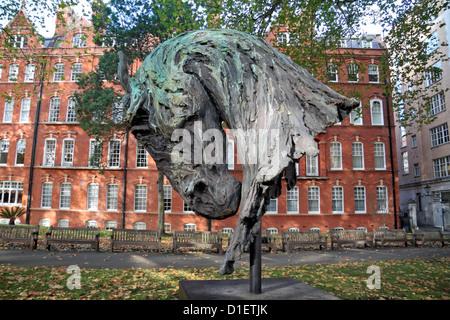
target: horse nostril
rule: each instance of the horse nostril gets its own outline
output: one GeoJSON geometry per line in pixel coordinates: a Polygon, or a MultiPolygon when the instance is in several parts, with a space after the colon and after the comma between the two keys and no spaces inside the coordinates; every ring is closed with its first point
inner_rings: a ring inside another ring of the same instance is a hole
{"type": "Polygon", "coordinates": [[[199,181],[201,182],[196,183],[194,187],[194,192],[204,193],[207,188],[207,186],[203,181],[199,181]]]}

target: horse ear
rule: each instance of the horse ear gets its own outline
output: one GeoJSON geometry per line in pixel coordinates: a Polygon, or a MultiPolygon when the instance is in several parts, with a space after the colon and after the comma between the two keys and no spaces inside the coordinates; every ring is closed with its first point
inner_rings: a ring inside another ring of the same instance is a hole
{"type": "Polygon", "coordinates": [[[130,76],[129,78],[128,69],[128,65],[127,60],[125,54],[121,51],[119,51],[118,54],[119,58],[118,73],[118,77],[120,82],[122,86],[126,91],[127,93],[131,93],[130,76]]]}

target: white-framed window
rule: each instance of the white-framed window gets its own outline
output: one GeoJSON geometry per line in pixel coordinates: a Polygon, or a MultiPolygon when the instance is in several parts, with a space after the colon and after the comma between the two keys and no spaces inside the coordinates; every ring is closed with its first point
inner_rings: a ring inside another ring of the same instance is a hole
{"type": "Polygon", "coordinates": [[[23,182],[11,181],[0,181],[0,205],[22,205],[23,187],[23,182]]]}
{"type": "Polygon", "coordinates": [[[136,222],[134,223],[133,224],[133,229],[136,230],[146,230],[146,223],[144,222],[136,222]]]}
{"type": "Polygon", "coordinates": [[[277,45],[287,45],[289,44],[290,36],[289,32],[278,32],[277,35],[277,45]]]}
{"type": "Polygon", "coordinates": [[[425,41],[426,47],[426,53],[429,54],[439,48],[439,39],[437,34],[437,30],[431,34],[431,36],[425,41]]]}
{"type": "Polygon", "coordinates": [[[184,200],[183,202],[183,212],[186,213],[192,213],[194,212],[184,200]]]}
{"type": "Polygon", "coordinates": [[[8,139],[2,139],[0,142],[0,165],[6,165],[9,151],[10,140],[8,139]]]}
{"type": "Polygon", "coordinates": [[[115,221],[107,221],[105,224],[105,230],[109,230],[110,231],[117,228],[117,222],[115,221]]]}
{"type": "Polygon", "coordinates": [[[404,152],[402,152],[402,164],[403,174],[409,174],[409,165],[408,152],[406,151],[404,152]]]}
{"type": "Polygon", "coordinates": [[[82,63],[74,63],[72,64],[71,75],[71,80],[72,82],[77,81],[80,76],[81,76],[82,70],[82,63]]]}
{"type": "Polygon", "coordinates": [[[16,145],[16,154],[15,165],[21,166],[24,165],[25,154],[26,148],[26,140],[22,138],[23,139],[18,139],[16,145]]]}
{"type": "Polygon", "coordinates": [[[74,123],[77,122],[76,112],[75,107],[76,104],[74,98],[73,99],[72,97],[68,99],[67,106],[66,122],[70,123],[74,123]]]}
{"type": "Polygon", "coordinates": [[[50,138],[45,140],[45,145],[44,154],[43,165],[46,166],[54,166],[55,164],[56,144],[56,139],[55,139],[50,138]]]}
{"type": "Polygon", "coordinates": [[[9,70],[8,78],[8,82],[17,82],[18,80],[19,65],[17,64],[11,64],[9,70]]]}
{"type": "Polygon", "coordinates": [[[27,97],[25,98],[23,98],[21,102],[21,106],[19,122],[28,122],[29,120],[30,109],[31,99],[27,97]]]}
{"type": "Polygon", "coordinates": [[[354,125],[363,125],[363,119],[361,101],[359,107],[356,108],[351,111],[350,116],[350,123],[354,125]]]}
{"type": "Polygon", "coordinates": [[[335,64],[330,63],[330,64],[327,65],[327,73],[328,81],[333,82],[338,82],[338,70],[335,64]]]}
{"type": "Polygon", "coordinates": [[[0,64],[0,83],[2,78],[3,72],[3,66],[4,65],[0,64]]]}
{"type": "Polygon", "coordinates": [[[108,167],[120,167],[120,159],[121,141],[119,140],[110,140],[109,142],[108,161],[108,167]]]}
{"type": "Polygon", "coordinates": [[[340,40],[338,40],[338,47],[342,48],[346,48],[348,46],[347,41],[348,40],[342,39],[340,40]]]}
{"type": "Polygon", "coordinates": [[[318,155],[314,156],[306,155],[306,176],[319,176],[318,155]]]}
{"type": "Polygon", "coordinates": [[[268,227],[270,228],[266,228],[265,232],[268,234],[269,234],[273,235],[278,234],[278,229],[273,227],[268,227]]]}
{"type": "Polygon", "coordinates": [[[86,220],[85,227],[88,228],[97,228],[97,221],[95,220],[88,220],[87,222],[86,220]]]}
{"type": "Polygon", "coordinates": [[[167,212],[171,212],[172,204],[172,186],[170,185],[165,185],[163,186],[164,200],[164,211],[167,212]]]}
{"type": "Polygon", "coordinates": [[[364,40],[361,40],[361,47],[364,48],[372,48],[372,40],[368,39],[364,40]]]}
{"type": "Polygon", "coordinates": [[[401,148],[406,147],[407,147],[407,132],[405,127],[404,126],[400,126],[400,130],[401,144],[401,148]]]}
{"type": "Polygon", "coordinates": [[[428,87],[441,80],[442,78],[442,70],[441,61],[439,60],[431,66],[429,67],[427,71],[425,71],[425,87],[428,87]]]}
{"type": "Polygon", "coordinates": [[[70,209],[71,195],[71,183],[67,182],[63,182],[60,186],[60,199],[59,208],[62,209],[70,209]]]}
{"type": "Polygon", "coordinates": [[[330,143],[330,156],[331,170],[342,170],[342,156],[341,143],[336,141],[330,143]]]}
{"type": "Polygon", "coordinates": [[[87,37],[86,34],[80,33],[76,33],[78,34],[74,34],[73,39],[73,44],[72,42],[73,47],[86,47],[86,41],[87,37]]]}
{"type": "Polygon", "coordinates": [[[276,213],[278,212],[278,201],[277,197],[276,199],[270,199],[270,201],[267,207],[266,212],[267,214],[276,213]]]}
{"type": "Polygon", "coordinates": [[[50,99],[49,115],[48,122],[58,122],[59,120],[60,105],[61,99],[58,97],[54,97],[50,99]]]}
{"type": "Polygon", "coordinates": [[[308,189],[308,213],[319,213],[320,211],[320,188],[317,186],[309,186],[308,189]]]}
{"type": "Polygon", "coordinates": [[[232,235],[234,232],[233,228],[229,227],[224,227],[223,229],[222,227],[221,233],[223,234],[227,234],[232,235]]]}
{"type": "Polygon", "coordinates": [[[377,99],[374,99],[370,101],[372,124],[373,125],[384,125],[384,120],[382,104],[381,100],[377,99]]]}
{"type": "Polygon", "coordinates": [[[66,167],[72,167],[73,165],[74,151],[74,145],[75,141],[72,139],[64,139],[63,142],[62,158],[61,162],[61,166],[66,167]]]}
{"type": "Polygon", "coordinates": [[[60,219],[59,221],[58,219],[57,226],[63,228],[68,228],[69,226],[69,220],[67,219],[60,219]]]}
{"type": "Polygon", "coordinates": [[[98,167],[100,166],[102,150],[102,142],[98,140],[94,139],[91,139],[90,142],[88,165],[90,167],[98,167]]]}
{"type": "Polygon", "coordinates": [[[418,146],[417,141],[417,137],[416,135],[412,135],[411,137],[412,143],[412,147],[415,148],[418,146]]]}
{"type": "Polygon", "coordinates": [[[287,229],[287,232],[299,232],[300,231],[299,228],[295,227],[291,227],[287,229]]]}
{"type": "Polygon", "coordinates": [[[15,34],[10,37],[12,37],[11,42],[11,47],[16,48],[27,48],[28,38],[28,36],[26,35],[15,34]]]}
{"type": "Polygon", "coordinates": [[[227,140],[227,166],[229,170],[233,170],[234,168],[234,140],[228,139],[227,140]]]}
{"type": "Polygon", "coordinates": [[[196,231],[196,224],[192,223],[187,223],[183,225],[183,231],[196,231]]]}
{"type": "Polygon", "coordinates": [[[87,193],[87,210],[98,210],[98,201],[99,191],[99,187],[98,183],[90,183],[88,184],[87,193]]]}
{"type": "Polygon", "coordinates": [[[375,170],[385,170],[386,168],[385,146],[383,142],[375,142],[374,145],[374,158],[375,170]]]}
{"type": "Polygon", "coordinates": [[[147,185],[143,184],[137,184],[135,185],[134,196],[134,211],[141,212],[145,212],[147,208],[147,185]]]}
{"type": "Polygon", "coordinates": [[[431,129],[430,130],[431,142],[431,146],[434,147],[450,142],[448,127],[447,123],[444,123],[431,129]]]}
{"type": "Polygon", "coordinates": [[[296,186],[291,189],[287,189],[287,213],[298,213],[299,211],[299,191],[297,186],[296,186]]]}
{"type": "Polygon", "coordinates": [[[48,218],[43,218],[39,220],[39,226],[46,227],[50,227],[50,219],[48,218]]]}
{"type": "Polygon", "coordinates": [[[172,232],[171,225],[170,223],[164,223],[164,230],[166,233],[170,233],[172,232]]]}
{"type": "Polygon", "coordinates": [[[353,170],[363,170],[364,168],[364,157],[363,144],[360,142],[353,142],[352,145],[352,154],[353,166],[353,170]]]}
{"type": "Polygon", "coordinates": [[[369,64],[368,66],[368,70],[369,82],[372,83],[379,83],[379,69],[378,65],[374,64],[369,64]]]}
{"type": "Polygon", "coordinates": [[[51,182],[45,182],[42,184],[41,203],[41,208],[51,208],[52,203],[52,199],[53,183],[51,182]]]}
{"type": "Polygon", "coordinates": [[[376,189],[377,210],[377,213],[387,213],[388,211],[388,206],[387,187],[385,186],[377,186],[376,189]]]}
{"type": "Polygon", "coordinates": [[[15,99],[13,98],[8,98],[10,99],[6,99],[3,117],[3,122],[6,123],[12,123],[14,105],[15,99]]]}
{"type": "Polygon", "coordinates": [[[53,81],[56,82],[60,82],[65,80],[64,77],[64,71],[65,67],[64,63],[58,63],[54,65],[53,81]]]}
{"type": "Polygon", "coordinates": [[[139,168],[147,168],[148,166],[148,153],[144,146],[139,142],[137,143],[136,156],[136,167],[139,168]]]}
{"type": "Polygon", "coordinates": [[[117,210],[118,202],[118,185],[113,183],[109,183],[107,186],[106,203],[106,209],[109,211],[115,211],[117,210]]]}
{"type": "Polygon", "coordinates": [[[445,101],[445,97],[443,92],[439,92],[431,97],[430,102],[430,114],[433,116],[437,114],[446,110],[445,101]]]}
{"type": "Polygon", "coordinates": [[[359,80],[359,68],[357,64],[355,63],[350,63],[347,65],[348,81],[349,82],[358,82],[359,80]]]}
{"type": "Polygon", "coordinates": [[[341,186],[333,186],[332,189],[332,213],[343,213],[344,211],[344,194],[343,187],[341,186]]]}
{"type": "Polygon", "coordinates": [[[433,164],[434,178],[440,178],[450,176],[450,156],[440,158],[436,159],[433,160],[433,164]]]}
{"type": "Polygon", "coordinates": [[[33,64],[29,64],[27,65],[26,66],[24,80],[24,82],[32,82],[34,81],[35,69],[35,65],[33,64]]]}
{"type": "Polygon", "coordinates": [[[366,213],[366,196],[365,187],[363,186],[355,186],[354,189],[354,197],[355,209],[355,213],[366,213]]]}

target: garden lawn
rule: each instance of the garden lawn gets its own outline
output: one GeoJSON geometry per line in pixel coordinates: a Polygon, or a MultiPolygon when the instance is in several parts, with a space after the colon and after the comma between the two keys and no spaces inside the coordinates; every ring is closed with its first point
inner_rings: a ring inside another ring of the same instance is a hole
{"type": "MultiPolygon", "coordinates": [[[[65,268],[0,266],[0,300],[30,299],[35,300],[63,300],[67,299],[86,300],[118,299],[137,300],[173,300],[178,298],[179,280],[238,279],[249,279],[249,268],[237,269],[233,275],[221,276],[215,268],[187,269],[172,269],[168,268],[150,269],[102,269],[80,268],[80,289],[74,288],[70,290],[67,285],[74,276],[65,268]]],[[[262,276],[266,278],[292,277],[324,291],[344,299],[356,300],[387,299],[424,300],[450,300],[450,279],[449,268],[450,258],[397,260],[355,263],[325,264],[263,268],[262,276]],[[371,264],[380,267],[380,289],[367,289],[367,279],[373,274],[366,271],[371,264]]]]}

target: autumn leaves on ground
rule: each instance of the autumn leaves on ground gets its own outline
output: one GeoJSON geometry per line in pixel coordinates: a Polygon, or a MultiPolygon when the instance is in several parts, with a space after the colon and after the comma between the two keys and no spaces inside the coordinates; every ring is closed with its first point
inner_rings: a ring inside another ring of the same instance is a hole
{"type": "MultiPolygon", "coordinates": [[[[23,299],[40,300],[62,300],[66,299],[89,300],[111,300],[115,299],[140,300],[178,300],[179,280],[236,279],[245,279],[249,277],[248,268],[237,269],[233,275],[220,276],[215,268],[195,268],[178,269],[165,268],[153,269],[101,269],[79,268],[79,287],[74,287],[72,282],[74,274],[66,268],[30,267],[0,266],[0,300],[19,300],[23,299]]],[[[343,299],[358,300],[386,299],[417,300],[450,300],[450,273],[449,268],[450,258],[444,258],[399,260],[356,263],[324,264],[263,268],[262,277],[270,278],[292,277],[343,299]],[[376,265],[379,269],[379,289],[369,289],[372,273],[367,270],[370,265],[376,265]]]]}

